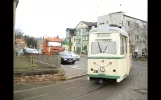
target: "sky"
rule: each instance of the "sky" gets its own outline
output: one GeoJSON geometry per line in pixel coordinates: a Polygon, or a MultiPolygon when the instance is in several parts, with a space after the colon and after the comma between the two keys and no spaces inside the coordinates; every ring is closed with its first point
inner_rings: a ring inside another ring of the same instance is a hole
{"type": "Polygon", "coordinates": [[[25,34],[36,37],[44,36],[53,37],[59,35],[59,37],[64,38],[65,38],[66,34],[66,28],[74,28],[78,25],[80,21],[95,22],[97,21],[97,17],[100,16],[108,14],[114,12],[123,11],[127,15],[147,21],[147,0],[19,0],[19,3],[16,12],[16,29],[21,29],[25,34]],[[120,8],[120,4],[122,5],[120,8]]]}

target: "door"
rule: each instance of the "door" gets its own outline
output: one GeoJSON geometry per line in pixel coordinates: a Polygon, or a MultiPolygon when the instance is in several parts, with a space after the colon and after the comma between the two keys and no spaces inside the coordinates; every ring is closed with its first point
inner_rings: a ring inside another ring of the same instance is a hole
{"type": "Polygon", "coordinates": [[[124,70],[126,76],[128,72],[128,66],[129,62],[128,64],[129,60],[128,62],[129,58],[128,60],[129,56],[128,53],[128,49],[127,45],[128,47],[127,43],[127,39],[128,41],[127,37],[123,36],[124,50],[125,59],[125,63],[124,70]]]}

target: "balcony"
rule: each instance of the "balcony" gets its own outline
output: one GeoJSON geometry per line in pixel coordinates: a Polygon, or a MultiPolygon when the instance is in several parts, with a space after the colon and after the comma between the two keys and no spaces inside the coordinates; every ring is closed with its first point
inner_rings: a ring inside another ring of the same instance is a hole
{"type": "Polygon", "coordinates": [[[73,43],[71,42],[63,42],[63,45],[67,45],[71,47],[73,43]]]}

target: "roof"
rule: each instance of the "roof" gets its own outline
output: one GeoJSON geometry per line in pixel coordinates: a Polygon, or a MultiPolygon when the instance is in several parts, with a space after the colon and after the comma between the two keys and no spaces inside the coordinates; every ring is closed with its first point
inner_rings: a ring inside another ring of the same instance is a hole
{"type": "Polygon", "coordinates": [[[125,13],[121,11],[117,12],[109,13],[110,14],[122,13],[125,13]]]}
{"type": "Polygon", "coordinates": [[[111,14],[122,13],[124,16],[132,18],[140,21],[148,23],[146,22],[148,21],[143,20],[133,17],[132,17],[123,13],[126,13],[121,11],[119,12],[114,12],[109,14],[111,14]]]}
{"type": "Polygon", "coordinates": [[[75,30],[75,28],[67,28],[66,31],[68,30],[73,31],[71,30],[75,30]]]}
{"type": "Polygon", "coordinates": [[[122,29],[121,29],[117,27],[112,26],[114,27],[112,27],[108,25],[104,25],[104,26],[91,29],[90,32],[93,33],[114,33],[115,32],[120,33],[128,37],[128,33],[122,29]]]}
{"type": "Polygon", "coordinates": [[[80,21],[78,25],[76,27],[82,22],[88,26],[90,28],[93,26],[97,26],[97,22],[92,22],[80,21]]]}
{"type": "Polygon", "coordinates": [[[143,20],[133,17],[132,17],[128,15],[123,14],[124,16],[135,19],[140,21],[148,23],[146,22],[148,21],[143,20]]]}
{"type": "Polygon", "coordinates": [[[86,25],[90,27],[93,26],[97,26],[97,22],[92,22],[80,21],[82,22],[86,24],[86,25]]]}

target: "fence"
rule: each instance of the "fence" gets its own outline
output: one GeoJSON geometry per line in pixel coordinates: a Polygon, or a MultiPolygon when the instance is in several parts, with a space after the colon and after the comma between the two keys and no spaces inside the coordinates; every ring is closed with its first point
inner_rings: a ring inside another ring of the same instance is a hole
{"type": "MultiPolygon", "coordinates": [[[[23,63],[24,61],[24,65],[28,65],[29,68],[29,66],[32,67],[36,67],[37,66],[43,68],[51,67],[55,67],[60,68],[61,66],[61,61],[59,60],[61,60],[59,55],[49,55],[51,56],[40,54],[28,54],[30,53],[27,54],[17,55],[17,57],[20,57],[19,60],[20,63],[23,63]]],[[[15,59],[17,59],[16,57],[15,59]]],[[[18,61],[17,62],[18,64],[18,61]]],[[[22,67],[22,64],[21,65],[22,67]]]]}

